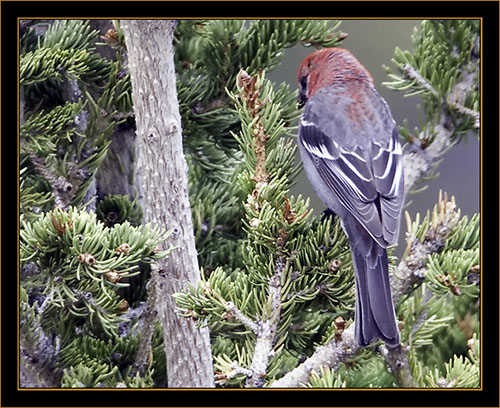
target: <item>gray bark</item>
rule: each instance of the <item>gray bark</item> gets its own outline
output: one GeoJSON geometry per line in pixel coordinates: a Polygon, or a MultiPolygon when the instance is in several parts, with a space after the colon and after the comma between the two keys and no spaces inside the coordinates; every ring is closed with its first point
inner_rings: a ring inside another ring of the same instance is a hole
{"type": "Polygon", "coordinates": [[[140,191],[144,214],[144,221],[154,223],[173,232],[170,239],[165,245],[178,247],[167,258],[157,263],[155,271],[158,316],[162,323],[167,363],[168,384],[169,388],[194,387],[214,387],[212,359],[208,328],[197,329],[191,320],[178,316],[172,294],[186,288],[188,282],[195,283],[200,277],[188,192],[187,166],[183,151],[179,107],[177,98],[173,43],[173,31],[177,22],[170,20],[128,20],[122,22],[129,59],[129,70],[132,82],[133,98],[137,129],[136,150],[136,180],[140,191]]]}

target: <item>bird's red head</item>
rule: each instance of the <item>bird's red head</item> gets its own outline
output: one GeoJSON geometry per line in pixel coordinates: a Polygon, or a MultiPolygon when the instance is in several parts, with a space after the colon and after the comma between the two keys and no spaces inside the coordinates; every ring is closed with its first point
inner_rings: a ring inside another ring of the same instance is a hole
{"type": "Polygon", "coordinates": [[[303,104],[318,90],[326,86],[343,83],[354,80],[363,82],[373,85],[373,80],[370,74],[348,50],[340,48],[326,48],[314,52],[306,57],[300,65],[297,74],[297,79],[300,88],[299,95],[299,103],[303,104]]]}

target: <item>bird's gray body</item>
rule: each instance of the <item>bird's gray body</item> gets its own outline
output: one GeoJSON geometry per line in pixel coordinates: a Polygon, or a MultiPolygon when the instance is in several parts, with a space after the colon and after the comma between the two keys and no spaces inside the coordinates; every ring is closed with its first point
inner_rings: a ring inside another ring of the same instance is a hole
{"type": "Polygon", "coordinates": [[[402,156],[396,125],[386,103],[370,83],[350,82],[321,88],[307,101],[299,123],[299,149],[306,173],[320,199],[341,218],[342,225],[350,240],[353,261],[355,268],[357,297],[356,310],[356,336],[360,345],[365,346],[379,338],[392,345],[399,344],[399,335],[390,288],[386,247],[397,241],[401,211],[404,197],[403,189],[402,156]]]}

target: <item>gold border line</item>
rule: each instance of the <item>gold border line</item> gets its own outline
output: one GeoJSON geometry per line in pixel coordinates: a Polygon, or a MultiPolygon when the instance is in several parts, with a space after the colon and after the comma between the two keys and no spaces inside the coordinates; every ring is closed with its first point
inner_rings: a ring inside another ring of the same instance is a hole
{"type": "MultiPolygon", "coordinates": [[[[398,391],[416,391],[420,390],[431,391],[483,391],[483,359],[480,357],[480,388],[474,388],[348,388],[247,388],[143,388],[48,388],[20,388],[20,334],[19,330],[20,316],[20,275],[19,260],[20,254],[19,249],[20,241],[19,201],[20,187],[18,182],[17,187],[18,212],[17,223],[18,232],[17,237],[18,248],[17,277],[18,282],[17,299],[18,303],[17,312],[17,357],[17,391],[136,391],[245,391],[288,391],[292,390],[309,391],[398,391]]],[[[316,18],[312,17],[303,18],[297,17],[267,17],[225,18],[210,17],[209,20],[223,19],[232,20],[254,19],[259,20],[272,19],[277,20],[286,19],[309,20],[432,20],[480,20],[480,271],[483,271],[483,219],[481,215],[483,211],[483,167],[482,163],[483,147],[483,62],[483,17],[402,17],[372,18],[340,17],[332,18],[320,17],[316,18]]],[[[138,18],[112,18],[108,17],[17,17],[17,51],[18,55],[17,64],[17,111],[18,115],[17,128],[17,171],[20,178],[19,162],[20,141],[19,137],[20,131],[20,80],[19,73],[20,65],[19,24],[20,20],[39,20],[43,19],[66,20],[136,20],[151,19],[155,20],[166,19],[167,17],[138,18]]],[[[483,351],[483,302],[480,301],[480,350],[481,356],[483,351]]],[[[199,17],[168,17],[170,19],[181,19],[188,20],[201,18],[199,17]]],[[[483,293],[483,279],[480,279],[480,300],[483,293]]],[[[13,0],[0,0],[0,2],[13,2],[13,0]]],[[[196,408],[194,407],[168,407],[172,408],[196,408]]],[[[363,408],[359,407],[336,407],[339,408],[363,408]]],[[[113,1],[135,1],[133,0],[109,0],[113,1]]],[[[299,0],[276,0],[280,1],[301,1],[299,0]]],[[[498,2],[498,0],[485,0],[489,2],[498,2]]],[[[417,2],[426,1],[434,1],[432,0],[420,0],[417,2]]],[[[1,58],[0,60],[0,77],[1,75],[1,58]]],[[[30,0],[15,0],[20,2],[30,0]]],[[[1,139],[0,141],[0,154],[1,152],[1,139]]],[[[469,1],[467,0],[455,0],[456,1],[469,1]]],[[[0,203],[1,201],[1,189],[0,191],[0,203]]],[[[0,288],[1,286],[1,274],[0,276],[0,288]]],[[[0,336],[0,348],[1,346],[1,334],[0,336]]],[[[85,0],[90,1],[100,1],[98,0],[85,0]]],[[[454,0],[443,0],[453,2],[454,0]]],[[[262,408],[272,408],[270,407],[258,407],[262,408]]],[[[328,0],[319,0],[326,1],[335,2],[328,0]]],[[[248,0],[239,0],[243,2],[248,0]]]]}

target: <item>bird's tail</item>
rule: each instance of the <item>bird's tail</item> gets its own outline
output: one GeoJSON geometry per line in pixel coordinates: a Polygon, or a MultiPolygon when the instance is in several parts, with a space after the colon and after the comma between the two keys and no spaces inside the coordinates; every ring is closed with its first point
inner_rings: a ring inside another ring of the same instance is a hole
{"type": "Polygon", "coordinates": [[[393,304],[389,276],[387,250],[376,243],[370,235],[364,230],[358,230],[356,236],[350,236],[352,256],[355,270],[357,296],[356,297],[355,334],[358,344],[363,347],[372,343],[379,338],[390,345],[398,345],[400,340],[398,327],[393,304]]]}

